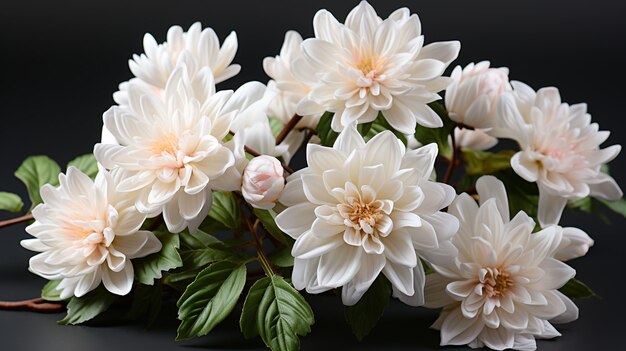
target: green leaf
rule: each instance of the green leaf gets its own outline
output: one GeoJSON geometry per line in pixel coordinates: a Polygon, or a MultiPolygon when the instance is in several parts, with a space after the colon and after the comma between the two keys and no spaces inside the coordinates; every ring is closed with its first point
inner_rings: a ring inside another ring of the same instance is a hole
{"type": "Polygon", "coordinates": [[[368,131],[364,137],[365,141],[369,141],[372,138],[377,134],[383,131],[387,130],[392,132],[396,137],[402,141],[405,146],[407,145],[408,141],[404,134],[394,129],[387,121],[383,116],[382,112],[379,112],[378,116],[371,125],[368,131]]]}
{"type": "Polygon", "coordinates": [[[216,246],[217,247],[225,247],[222,241],[210,234],[200,230],[198,230],[192,233],[184,232],[180,237],[181,243],[181,247],[186,250],[193,249],[197,249],[216,246]]]}
{"type": "Polygon", "coordinates": [[[439,115],[443,122],[443,127],[437,128],[427,128],[419,125],[416,127],[415,138],[424,145],[432,143],[436,143],[439,148],[439,153],[445,157],[450,158],[452,153],[452,151],[448,141],[448,136],[454,131],[455,124],[448,116],[447,112],[441,102],[437,102],[429,103],[429,107],[439,115]]]}
{"type": "Polygon", "coordinates": [[[463,157],[465,164],[467,174],[472,175],[477,175],[492,174],[498,171],[511,168],[510,161],[511,157],[516,153],[512,150],[506,150],[495,153],[491,152],[471,150],[472,149],[463,149],[463,157]]]}
{"type": "Polygon", "coordinates": [[[177,250],[180,246],[179,234],[172,234],[168,232],[156,232],[154,233],[161,242],[163,247],[160,251],[146,257],[133,260],[133,264],[136,278],[139,283],[147,285],[153,285],[155,279],[159,279],[162,278],[162,271],[168,271],[182,266],[182,260],[177,250]]]}
{"type": "Polygon", "coordinates": [[[200,268],[217,261],[221,261],[240,262],[246,259],[246,257],[236,253],[209,247],[205,248],[186,250],[181,250],[180,254],[184,263],[184,268],[200,268]]]}
{"type": "Polygon", "coordinates": [[[303,336],[309,333],[314,322],[313,312],[303,296],[281,277],[276,275],[258,280],[250,289],[245,301],[240,321],[241,330],[245,337],[249,338],[260,335],[265,344],[274,351],[296,351],[300,348],[298,335],[303,336]]]}
{"type": "Polygon", "coordinates": [[[177,291],[184,292],[188,285],[195,279],[198,274],[203,269],[199,268],[185,270],[184,271],[171,273],[167,275],[164,281],[165,284],[177,290],[177,291]]]}
{"type": "Polygon", "coordinates": [[[274,251],[269,257],[270,260],[275,266],[284,268],[288,267],[292,267],[294,264],[294,258],[291,254],[291,246],[287,247],[274,251]]]}
{"type": "Polygon", "coordinates": [[[178,329],[177,341],[208,334],[213,328],[230,314],[238,300],[246,281],[246,265],[238,265],[228,262],[218,262],[201,271],[196,278],[187,288],[177,304],[179,308],[178,318],[182,321],[178,329]]]}
{"type": "Polygon", "coordinates": [[[255,215],[259,220],[263,226],[271,236],[283,244],[290,245],[289,239],[287,237],[278,227],[275,221],[276,213],[271,210],[264,210],[255,208],[253,211],[255,215]]]}
{"type": "Polygon", "coordinates": [[[94,318],[107,310],[118,297],[115,295],[107,291],[104,287],[100,286],[100,287],[80,298],[74,297],[71,298],[67,306],[67,313],[66,317],[58,322],[59,324],[68,325],[76,325],[90,320],[94,318]]]}
{"type": "Polygon", "coordinates": [[[284,124],[278,119],[273,117],[269,117],[268,119],[273,136],[276,137],[278,136],[284,127],[284,124]]]}
{"type": "Polygon", "coordinates": [[[213,218],[231,229],[239,227],[240,223],[240,213],[237,201],[231,192],[213,192],[213,198],[209,217],[213,218]]]}
{"type": "Polygon", "coordinates": [[[56,289],[58,286],[60,282],[60,280],[57,281],[53,280],[54,281],[50,281],[42,288],[41,297],[49,301],[62,301],[65,300],[60,298],[61,291],[56,289]]]}
{"type": "Polygon", "coordinates": [[[320,144],[323,146],[332,146],[337,138],[339,134],[332,129],[331,124],[334,117],[334,113],[329,112],[325,112],[320,119],[316,128],[317,134],[321,141],[320,144]]]}
{"type": "Polygon", "coordinates": [[[163,297],[162,292],[162,285],[159,279],[154,285],[150,286],[141,284],[137,284],[134,289],[130,308],[124,317],[131,320],[140,320],[145,318],[147,325],[152,325],[158,316],[161,309],[163,297]]]}
{"type": "Polygon", "coordinates": [[[594,198],[596,201],[608,208],[614,212],[623,216],[626,217],[626,199],[622,198],[618,200],[614,201],[611,201],[600,198],[594,198]]]}
{"type": "Polygon", "coordinates": [[[61,171],[61,170],[58,164],[47,156],[30,156],[23,162],[15,173],[15,176],[25,184],[31,201],[31,209],[41,202],[40,189],[43,185],[48,184],[55,186],[59,184],[58,177],[61,171]]]}
{"type": "Polygon", "coordinates": [[[23,207],[23,203],[21,199],[18,195],[12,193],[4,192],[0,192],[0,210],[12,212],[18,212],[22,211],[23,207]]]}
{"type": "Polygon", "coordinates": [[[97,162],[93,154],[85,154],[74,159],[67,164],[67,168],[71,167],[75,167],[88,176],[93,179],[95,178],[99,170],[98,167],[97,162]]]}
{"type": "Polygon", "coordinates": [[[561,288],[558,290],[570,298],[575,299],[581,299],[594,297],[595,299],[600,297],[590,288],[585,284],[578,280],[574,278],[572,278],[561,288]]]}
{"type": "Polygon", "coordinates": [[[383,314],[385,309],[389,302],[391,295],[391,284],[381,273],[368,290],[356,304],[345,308],[345,317],[347,322],[350,326],[356,338],[360,341],[371,332],[383,314]]]}

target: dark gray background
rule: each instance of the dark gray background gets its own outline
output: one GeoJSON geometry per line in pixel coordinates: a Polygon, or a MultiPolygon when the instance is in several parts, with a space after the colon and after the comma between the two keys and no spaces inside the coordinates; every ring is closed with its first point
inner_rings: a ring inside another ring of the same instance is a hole
{"type": "MultiPolygon", "coordinates": [[[[22,1],[0,3],[0,147],[2,158],[0,173],[0,190],[16,191],[25,196],[22,185],[11,175],[24,158],[34,154],[47,154],[63,165],[77,155],[90,152],[93,144],[99,140],[102,114],[113,102],[111,96],[120,82],[131,78],[126,62],[133,53],[140,53],[143,32],[151,32],[162,42],[169,25],[180,24],[186,28],[197,20],[214,28],[222,40],[231,30],[237,30],[240,47],[235,61],[243,66],[242,73],[219,87],[232,89],[249,80],[267,81],[261,66],[262,58],[278,54],[285,30],[296,29],[305,37],[312,36],[312,17],[319,8],[328,8],[342,21],[357,1],[89,1],[22,1]]],[[[495,66],[509,66],[512,78],[524,81],[536,88],[551,85],[559,87],[564,100],[571,103],[587,102],[594,119],[604,129],[614,131],[606,145],[624,142],[624,96],[626,24],[626,4],[622,1],[445,1],[371,1],[381,15],[385,16],[398,7],[407,6],[420,15],[427,42],[456,39],[463,43],[457,64],[490,59],[495,66]]],[[[229,319],[209,336],[182,343],[174,343],[176,324],[174,308],[170,305],[162,313],[156,326],[150,330],[134,325],[111,326],[61,327],[54,323],[63,316],[0,311],[0,350],[103,350],[236,349],[263,349],[260,341],[243,341],[238,332],[236,318],[229,319]]],[[[581,317],[576,323],[559,327],[564,336],[555,341],[539,342],[540,350],[560,350],[617,349],[625,326],[623,257],[625,220],[611,214],[612,226],[586,215],[567,215],[562,224],[582,227],[597,241],[587,257],[572,262],[580,278],[594,288],[603,299],[580,301],[581,317]]],[[[316,313],[316,323],[311,334],[303,339],[302,350],[330,349],[425,350],[438,348],[438,334],[425,328],[435,319],[436,312],[393,304],[365,344],[358,344],[344,323],[340,301],[329,297],[310,298],[316,313]]],[[[44,281],[27,272],[29,253],[18,245],[26,236],[21,225],[0,231],[0,299],[10,300],[36,297],[44,281]]],[[[619,156],[612,164],[612,173],[621,184],[626,184],[625,156],[619,156]]]]}

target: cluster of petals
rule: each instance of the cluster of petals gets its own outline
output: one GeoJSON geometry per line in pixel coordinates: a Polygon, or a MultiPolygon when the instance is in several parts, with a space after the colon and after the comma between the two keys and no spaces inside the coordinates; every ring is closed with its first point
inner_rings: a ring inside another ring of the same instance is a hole
{"type": "Polygon", "coordinates": [[[341,133],[332,148],[309,144],[307,150],[307,167],[291,175],[280,200],[287,208],[276,217],[276,225],[296,240],[292,250],[295,261],[292,277],[294,287],[316,293],[343,286],[342,297],[344,304],[351,305],[357,302],[381,273],[391,282],[396,296],[408,303],[419,305],[423,303],[424,272],[420,258],[430,262],[438,262],[454,255],[454,250],[449,238],[457,231],[457,220],[452,216],[439,210],[450,204],[456,194],[451,186],[429,181],[437,153],[437,147],[434,143],[409,152],[395,135],[388,131],[381,132],[366,143],[352,124],[341,133]]]}
{"type": "Polygon", "coordinates": [[[592,122],[585,103],[570,105],[562,103],[559,91],[555,88],[542,88],[536,92],[528,86],[519,82],[511,82],[515,90],[511,93],[505,93],[500,97],[497,108],[499,126],[489,133],[501,137],[517,140],[521,150],[512,157],[511,164],[516,173],[529,182],[536,182],[539,190],[538,218],[542,227],[558,223],[564,208],[568,200],[579,199],[589,195],[615,201],[623,196],[622,191],[613,178],[602,171],[602,166],[615,158],[621,150],[621,145],[614,145],[600,150],[600,145],[609,138],[610,131],[599,131],[598,124],[592,122]]]}
{"type": "Polygon", "coordinates": [[[292,75],[311,88],[305,99],[299,101],[296,111],[299,115],[313,115],[329,111],[334,113],[332,128],[338,132],[350,124],[373,122],[380,112],[392,127],[405,134],[414,134],[417,123],[426,127],[433,128],[442,126],[442,119],[426,104],[441,99],[437,93],[445,89],[450,82],[449,78],[441,76],[447,67],[457,56],[460,49],[459,41],[439,42],[424,46],[424,37],[421,32],[421,24],[416,14],[411,15],[407,7],[397,10],[384,20],[379,17],[371,5],[363,1],[348,14],[344,24],[340,23],[332,14],[325,10],[320,10],[314,17],[315,37],[304,40],[301,46],[303,56],[291,64],[292,75]]]}
{"type": "Polygon", "coordinates": [[[76,168],[70,167],[66,174],[59,175],[59,186],[44,185],[40,190],[43,203],[36,206],[32,212],[35,222],[27,227],[26,231],[36,238],[24,240],[20,243],[26,248],[39,253],[30,259],[30,271],[46,279],[59,281],[57,288],[62,299],[74,296],[80,297],[95,289],[102,283],[107,290],[118,295],[127,295],[133,286],[134,272],[131,259],[143,257],[159,251],[162,245],[153,233],[139,229],[147,217],[136,210],[133,197],[116,191],[116,186],[121,180],[121,173],[117,171],[109,172],[101,171],[96,178],[95,182],[76,168]]]}
{"type": "Polygon", "coordinates": [[[564,228],[551,226],[533,234],[535,223],[525,212],[520,212],[510,219],[506,191],[502,182],[491,176],[482,176],[476,184],[481,206],[467,193],[460,194],[447,210],[459,220],[459,232],[451,239],[459,254],[442,264],[432,264],[436,273],[427,276],[425,294],[427,307],[443,307],[442,314],[432,327],[441,330],[441,345],[468,345],[472,347],[487,347],[497,350],[511,349],[524,350],[536,350],[535,338],[552,338],[560,335],[551,323],[566,323],[578,318],[578,309],[570,299],[557,290],[575,275],[575,270],[556,258],[562,250],[566,255],[571,253],[571,243],[562,243],[564,228]]]}
{"type": "Polygon", "coordinates": [[[236,111],[224,111],[224,106],[232,94],[232,90],[215,92],[211,71],[203,70],[190,79],[184,65],[177,68],[170,77],[163,93],[156,93],[140,84],[129,84],[129,106],[114,106],[104,114],[105,127],[112,133],[117,143],[100,143],[95,146],[94,153],[99,163],[108,169],[121,168],[124,172],[124,179],[118,186],[118,191],[135,194],[137,209],[151,217],[162,213],[169,231],[177,233],[187,228],[194,231],[206,216],[211,207],[212,189],[225,190],[235,190],[240,188],[240,178],[221,177],[236,164],[233,150],[224,145],[223,140],[227,136],[236,111]]]}

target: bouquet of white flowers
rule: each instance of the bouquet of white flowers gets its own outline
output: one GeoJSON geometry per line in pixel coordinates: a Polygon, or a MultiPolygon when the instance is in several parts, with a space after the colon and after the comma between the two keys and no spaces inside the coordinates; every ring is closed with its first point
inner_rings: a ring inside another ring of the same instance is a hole
{"type": "MultiPolygon", "coordinates": [[[[454,67],[449,77],[443,74],[461,50],[459,41],[425,43],[419,18],[404,7],[383,19],[363,0],[342,23],[324,9],[313,17],[315,36],[304,40],[297,32],[287,32],[280,54],[262,62],[270,82],[248,82],[234,91],[217,89],[215,85],[238,74],[241,66],[232,63],[238,46],[234,31],[221,44],[215,32],[196,23],[186,30],[174,25],[161,45],[148,33],[143,39],[144,52],[128,62],[134,78],[119,85],[114,104],[103,116],[102,139],[91,154],[75,158],[64,172],[47,156],[30,156],[15,173],[26,186],[32,205],[26,214],[0,223],[0,227],[32,220],[26,231],[34,238],[22,241],[22,246],[38,253],[30,259],[30,271],[48,280],[39,299],[0,303],[0,308],[24,308],[37,311],[68,310],[61,324],[78,324],[91,320],[119,302],[130,305],[122,319],[149,319],[157,315],[163,300],[176,298],[180,323],[177,340],[205,335],[233,312],[240,313],[240,325],[244,338],[260,337],[273,351],[293,351],[314,324],[314,314],[302,293],[335,295],[346,307],[346,319],[359,341],[373,329],[391,298],[395,298],[408,305],[442,309],[432,327],[441,331],[441,344],[534,351],[537,338],[553,338],[561,335],[553,325],[578,319],[578,309],[572,299],[595,296],[591,289],[575,278],[576,271],[564,262],[585,255],[594,242],[584,231],[559,223],[564,210],[592,212],[603,206],[626,216],[624,194],[609,173],[607,164],[620,153],[620,145],[599,148],[610,134],[592,123],[585,104],[564,104],[556,87],[534,89],[518,81],[510,81],[508,68],[493,68],[487,61],[454,67]],[[289,163],[300,150],[306,154],[307,167],[295,170],[289,163]],[[515,151],[497,145],[500,139],[514,140],[515,151]]],[[[1,192],[0,210],[22,212],[23,202],[16,194],[1,192]]]]}

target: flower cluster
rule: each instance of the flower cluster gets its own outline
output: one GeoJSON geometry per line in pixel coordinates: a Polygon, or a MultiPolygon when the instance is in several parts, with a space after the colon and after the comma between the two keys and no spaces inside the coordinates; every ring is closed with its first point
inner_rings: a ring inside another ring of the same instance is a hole
{"type": "MultiPolygon", "coordinates": [[[[509,78],[509,68],[495,68],[487,61],[455,67],[447,77],[445,71],[461,50],[458,41],[425,44],[419,17],[403,7],[384,19],[364,0],[341,22],[324,9],[313,17],[314,37],[304,39],[294,31],[287,32],[280,54],[262,62],[270,81],[245,83],[235,91],[218,89],[217,84],[238,74],[241,66],[232,63],[238,46],[234,31],[221,44],[215,32],[196,23],[186,31],[176,25],[168,30],[166,42],[160,44],[148,33],[144,38],[145,53],[133,56],[128,68],[135,75],[114,94],[115,105],[103,114],[102,140],[94,145],[93,154],[78,158],[64,175],[54,161],[40,156],[27,159],[17,173],[31,194],[33,223],[25,230],[35,238],[22,241],[23,247],[39,253],[30,260],[30,271],[52,281],[44,288],[44,298],[92,303],[91,319],[112,304],[111,295],[145,294],[160,297],[162,284],[178,293],[179,340],[206,334],[231,312],[246,289],[240,327],[246,337],[259,335],[272,350],[295,350],[313,323],[313,313],[299,291],[317,294],[333,290],[340,294],[349,324],[359,338],[371,330],[389,299],[395,298],[408,305],[442,309],[433,327],[441,332],[441,344],[534,351],[537,340],[560,336],[554,325],[578,319],[578,309],[568,295],[575,286],[578,296],[594,293],[575,278],[576,271],[564,262],[584,256],[595,242],[580,228],[559,226],[566,206],[588,212],[598,204],[624,203],[621,190],[605,166],[620,153],[620,145],[599,148],[609,135],[592,122],[585,104],[567,105],[555,87],[536,90],[509,78]],[[293,171],[289,161],[303,148],[308,166],[293,171]],[[516,141],[517,150],[491,150],[502,138],[516,141]]],[[[70,308],[67,321],[78,323],[89,319],[70,308]]]]}

